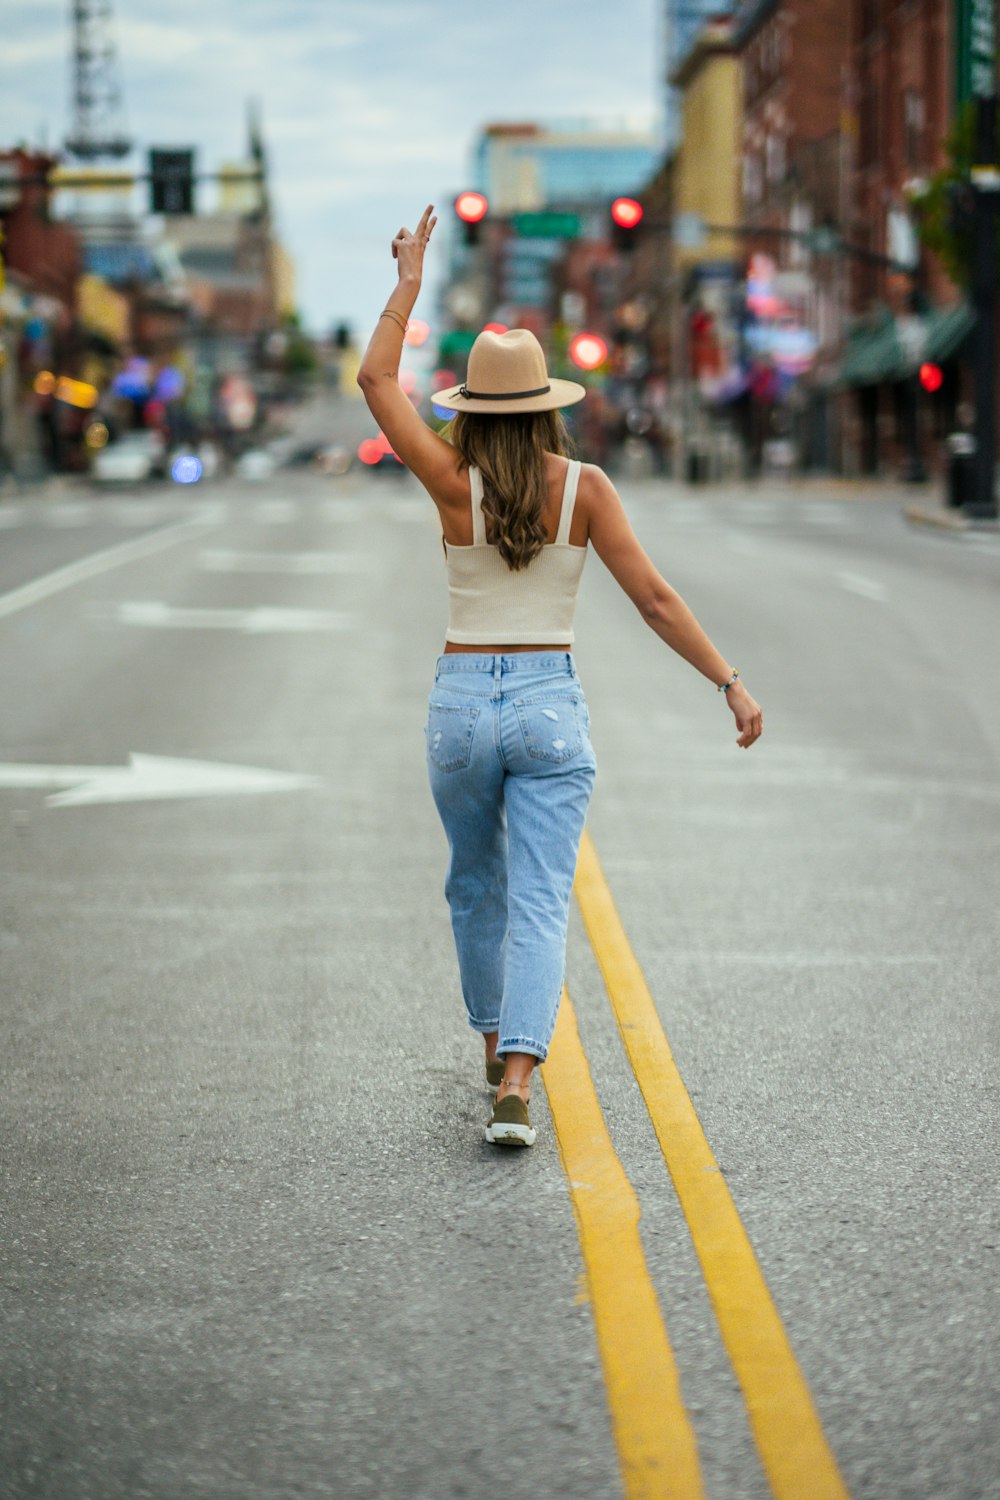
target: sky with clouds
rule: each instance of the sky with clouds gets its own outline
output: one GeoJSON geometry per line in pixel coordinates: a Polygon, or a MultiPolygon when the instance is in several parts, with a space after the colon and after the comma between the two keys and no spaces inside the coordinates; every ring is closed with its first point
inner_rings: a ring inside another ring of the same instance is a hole
{"type": "MultiPolygon", "coordinates": [[[[396,278],[388,244],[402,223],[412,227],[429,201],[448,217],[455,193],[467,184],[471,147],[480,126],[488,121],[590,119],[656,128],[661,104],[660,0],[444,0],[171,0],[170,5],[116,0],[112,8],[127,127],[139,147],[196,145],[201,171],[243,155],[247,98],[259,100],[271,172],[278,231],[296,263],[299,302],[306,324],[318,332],[343,319],[366,332],[396,278]]],[[[70,0],[0,0],[0,144],[59,145],[70,127],[70,0]]],[[[430,310],[435,268],[429,263],[422,306],[430,310]]]]}

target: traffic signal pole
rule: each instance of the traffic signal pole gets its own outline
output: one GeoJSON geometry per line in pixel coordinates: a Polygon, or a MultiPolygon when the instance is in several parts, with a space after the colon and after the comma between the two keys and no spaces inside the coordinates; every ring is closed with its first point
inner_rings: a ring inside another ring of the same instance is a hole
{"type": "Polygon", "coordinates": [[[995,488],[997,379],[995,362],[996,328],[997,199],[1000,180],[997,165],[997,102],[995,93],[976,97],[976,155],[972,175],[974,195],[973,220],[972,297],[976,320],[973,332],[973,365],[975,400],[975,447],[972,494],[965,507],[967,516],[979,519],[996,519],[997,503],[995,488]]]}

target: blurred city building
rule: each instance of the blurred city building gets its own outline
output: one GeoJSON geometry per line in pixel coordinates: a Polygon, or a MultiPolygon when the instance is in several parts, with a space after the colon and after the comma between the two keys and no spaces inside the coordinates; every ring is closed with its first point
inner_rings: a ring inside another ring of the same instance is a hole
{"type": "Polygon", "coordinates": [[[972,56],[996,75],[996,54],[971,0],[740,0],[725,14],[697,0],[664,0],[659,16],[668,106],[660,145],[593,126],[555,127],[531,122],[485,126],[475,142],[470,185],[488,201],[481,218],[453,232],[439,362],[459,379],[468,347],[483,324],[531,326],[547,344],[553,368],[586,381],[592,396],[574,419],[586,450],[599,460],[701,480],[728,475],[812,470],[922,478],[946,463],[946,435],[968,422],[972,391],[971,336],[978,320],[939,250],[942,235],[968,239],[969,166],[954,166],[947,142],[970,91],[972,56]],[[630,227],[611,222],[610,206],[624,195],[636,202],[630,227]],[[924,233],[927,194],[938,192],[937,240],[924,233]],[[572,368],[580,333],[603,358],[572,368]],[[940,174],[948,168],[954,174],[942,229],[940,174]]]}
{"type": "Polygon", "coordinates": [[[167,443],[210,431],[233,447],[296,387],[313,358],[295,317],[295,267],[274,234],[259,121],[251,110],[246,158],[220,170],[215,212],[170,212],[179,204],[195,210],[194,150],[149,153],[152,175],[85,156],[84,164],[68,164],[50,153],[0,151],[0,211],[6,278],[0,273],[0,471],[26,480],[52,470],[84,470],[89,463],[88,430],[103,430],[105,442],[135,426],[158,427],[167,443]],[[166,196],[155,170],[162,160],[179,167],[166,196]]]}
{"type": "Polygon", "coordinates": [[[679,147],[683,131],[683,114],[681,92],[674,78],[683,60],[687,57],[706,22],[721,15],[729,9],[715,0],[660,0],[660,50],[662,62],[662,75],[665,86],[663,143],[666,155],[670,155],[679,147]]]}
{"type": "MultiPolygon", "coordinates": [[[[451,233],[449,265],[442,296],[442,313],[446,329],[439,341],[439,363],[457,378],[463,377],[468,350],[478,330],[485,325],[530,327],[548,348],[553,373],[570,374],[567,351],[573,336],[587,328],[592,317],[606,325],[619,298],[622,269],[609,241],[609,207],[614,196],[637,189],[655,169],[661,154],[652,131],[637,132],[629,126],[585,121],[493,123],[484,127],[473,146],[470,188],[484,197],[489,207],[480,224],[451,233]]],[[[585,419],[591,423],[605,377],[602,371],[588,378],[596,394],[585,419]]]]}
{"type": "Polygon", "coordinates": [[[673,160],[672,248],[670,297],[672,330],[670,364],[673,399],[670,408],[670,448],[676,471],[695,479],[707,477],[709,462],[721,455],[728,424],[714,421],[714,403],[739,395],[742,387],[738,341],[742,247],[736,232],[740,226],[741,76],[734,23],[728,17],[709,20],[696,35],[671,78],[680,99],[681,134],[673,160]]]}
{"type": "Polygon", "coordinates": [[[958,424],[960,404],[970,382],[959,366],[975,318],[938,258],[922,246],[910,200],[947,161],[945,142],[961,102],[959,42],[956,25],[965,6],[947,0],[859,1],[853,8],[845,138],[851,145],[852,177],[844,223],[847,238],[868,254],[852,257],[850,267],[850,310],[854,316],[840,377],[844,391],[844,467],[862,473],[901,472],[916,480],[942,462],[944,437],[958,424]],[[941,384],[926,392],[919,381],[920,366],[940,366],[941,384]]]}
{"type": "Polygon", "coordinates": [[[473,148],[472,187],[486,198],[489,206],[477,242],[471,245],[453,234],[445,308],[455,322],[470,325],[490,319],[527,326],[544,335],[558,316],[552,302],[552,267],[561,259],[569,241],[604,237],[608,204],[615,195],[638,187],[654,168],[659,155],[653,135],[583,121],[545,124],[534,122],[486,125],[473,148]]]}

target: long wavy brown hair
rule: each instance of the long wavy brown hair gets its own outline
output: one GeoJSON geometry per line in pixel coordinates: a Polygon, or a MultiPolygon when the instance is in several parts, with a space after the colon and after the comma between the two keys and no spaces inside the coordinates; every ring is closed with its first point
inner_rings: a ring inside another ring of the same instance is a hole
{"type": "Polygon", "coordinates": [[[545,455],[546,451],[569,457],[574,447],[560,409],[539,412],[500,414],[460,412],[448,423],[447,436],[460,454],[460,468],[475,465],[481,472],[484,490],[482,509],[486,519],[487,537],[513,572],[524,568],[540,553],[547,540],[543,514],[547,498],[545,455]]]}

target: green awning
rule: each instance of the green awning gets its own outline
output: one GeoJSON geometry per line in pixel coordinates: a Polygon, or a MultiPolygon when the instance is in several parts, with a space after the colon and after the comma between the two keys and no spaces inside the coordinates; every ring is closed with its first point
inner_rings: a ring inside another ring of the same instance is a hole
{"type": "Polygon", "coordinates": [[[844,359],[840,369],[837,383],[841,385],[867,386],[905,378],[908,370],[906,356],[897,337],[894,321],[887,321],[875,328],[859,329],[849,335],[844,359]]]}
{"type": "Polygon", "coordinates": [[[975,326],[976,316],[972,307],[964,301],[946,309],[936,309],[928,315],[928,332],[923,354],[923,360],[938,363],[954,357],[975,326]]]}

